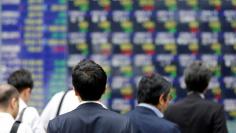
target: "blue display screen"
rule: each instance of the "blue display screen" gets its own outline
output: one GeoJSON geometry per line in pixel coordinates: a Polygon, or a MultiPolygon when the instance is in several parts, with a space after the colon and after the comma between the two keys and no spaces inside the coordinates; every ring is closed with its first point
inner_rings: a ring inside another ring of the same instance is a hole
{"type": "Polygon", "coordinates": [[[183,78],[183,71],[188,64],[195,60],[203,60],[211,67],[214,74],[207,91],[206,97],[219,103],[224,104],[228,119],[236,119],[236,44],[236,0],[137,0],[1,0],[1,21],[0,66],[0,81],[4,82],[8,75],[13,71],[20,68],[27,68],[34,74],[35,86],[33,93],[31,104],[41,110],[53,94],[57,92],[71,87],[71,68],[83,58],[89,58],[94,60],[98,63],[103,66],[109,78],[106,92],[102,99],[106,103],[108,107],[116,111],[122,112],[126,112],[132,109],[136,103],[135,96],[139,79],[143,74],[151,72],[157,72],[168,78],[173,84],[175,88],[173,94],[176,100],[183,98],[186,94],[186,88],[183,78]]]}

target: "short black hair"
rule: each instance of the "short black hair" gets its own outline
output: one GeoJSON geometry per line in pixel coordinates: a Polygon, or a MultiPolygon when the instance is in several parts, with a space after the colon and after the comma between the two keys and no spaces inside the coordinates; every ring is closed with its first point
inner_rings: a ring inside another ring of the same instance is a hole
{"type": "Polygon", "coordinates": [[[15,97],[15,98],[19,98],[19,94],[15,87],[12,86],[7,84],[1,84],[0,87],[0,106],[4,108],[7,108],[11,99],[15,97]]]}
{"type": "Polygon", "coordinates": [[[184,72],[184,77],[186,85],[188,91],[198,92],[202,93],[207,87],[210,81],[212,74],[211,70],[201,61],[195,61],[188,66],[187,66],[184,72]]]}
{"type": "Polygon", "coordinates": [[[11,74],[10,75],[8,79],[7,78],[8,84],[13,85],[20,93],[23,89],[28,88],[33,89],[33,80],[31,74],[28,70],[22,69],[15,71],[11,74]]]}
{"type": "Polygon", "coordinates": [[[147,103],[156,106],[158,103],[159,105],[159,99],[162,94],[164,94],[164,100],[167,100],[168,95],[172,86],[170,82],[168,81],[162,76],[156,73],[152,73],[150,74],[144,75],[141,79],[138,86],[138,93],[137,95],[138,103],[147,103]]]}
{"type": "Polygon", "coordinates": [[[72,73],[72,82],[75,89],[75,91],[79,92],[81,99],[85,101],[92,100],[99,100],[104,92],[106,87],[107,77],[107,76],[105,72],[101,66],[97,64],[93,61],[88,59],[85,59],[81,61],[73,68],[72,73]]]}

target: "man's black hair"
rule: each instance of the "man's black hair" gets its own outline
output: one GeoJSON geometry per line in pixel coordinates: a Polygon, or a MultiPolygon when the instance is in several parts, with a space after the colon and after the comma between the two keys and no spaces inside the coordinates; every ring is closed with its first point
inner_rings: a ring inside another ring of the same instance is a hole
{"type": "Polygon", "coordinates": [[[20,92],[24,89],[28,88],[33,89],[33,80],[30,72],[24,69],[19,69],[21,70],[18,70],[12,73],[9,77],[7,81],[9,82],[7,83],[13,86],[20,92]]]}
{"type": "Polygon", "coordinates": [[[97,64],[93,61],[92,60],[84,59],[75,66],[72,71],[72,82],[75,89],[79,94],[82,100],[86,101],[99,100],[104,92],[106,87],[107,77],[106,73],[105,72],[101,66],[97,64]]]}
{"type": "Polygon", "coordinates": [[[162,94],[164,94],[164,100],[167,100],[168,95],[172,86],[170,82],[165,79],[165,78],[158,74],[152,73],[151,74],[145,75],[142,77],[139,83],[138,88],[138,96],[137,94],[138,103],[147,103],[155,106],[159,104],[159,99],[162,94]]]}
{"type": "Polygon", "coordinates": [[[212,74],[212,73],[208,67],[201,61],[196,61],[192,63],[185,69],[184,74],[185,81],[186,85],[188,91],[198,92],[202,93],[207,87],[210,81],[212,74]]]}
{"type": "Polygon", "coordinates": [[[19,94],[15,87],[12,86],[7,84],[1,84],[0,87],[0,106],[4,108],[7,108],[11,99],[14,97],[17,98],[19,97],[19,94]]]}

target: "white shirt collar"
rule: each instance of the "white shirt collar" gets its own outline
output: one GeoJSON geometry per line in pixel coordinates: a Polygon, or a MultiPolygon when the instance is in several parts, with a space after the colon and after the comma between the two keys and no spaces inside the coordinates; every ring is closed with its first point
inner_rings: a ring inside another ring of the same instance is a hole
{"type": "Polygon", "coordinates": [[[165,116],[163,114],[159,109],[152,105],[145,103],[141,103],[137,105],[143,107],[144,107],[149,109],[153,111],[158,117],[162,118],[165,116]]]}
{"type": "Polygon", "coordinates": [[[28,107],[27,106],[27,105],[22,98],[19,98],[19,103],[22,108],[28,107]]]}
{"type": "Polygon", "coordinates": [[[81,101],[79,104],[79,106],[83,104],[89,103],[93,103],[100,104],[103,108],[108,109],[102,102],[98,101],[81,101]]]}
{"type": "MultiPolygon", "coordinates": [[[[19,112],[21,112],[25,107],[26,109],[27,105],[24,101],[23,99],[19,98],[19,112]]],[[[18,112],[18,114],[19,114],[19,113],[18,112]]]]}
{"type": "Polygon", "coordinates": [[[200,93],[191,91],[186,94],[189,95],[194,94],[194,93],[199,95],[202,99],[205,99],[205,97],[203,93],[200,93]]]}
{"type": "Polygon", "coordinates": [[[23,100],[22,98],[19,98],[19,109],[16,119],[19,119],[21,113],[20,113],[23,109],[27,107],[27,105],[23,100]]]}

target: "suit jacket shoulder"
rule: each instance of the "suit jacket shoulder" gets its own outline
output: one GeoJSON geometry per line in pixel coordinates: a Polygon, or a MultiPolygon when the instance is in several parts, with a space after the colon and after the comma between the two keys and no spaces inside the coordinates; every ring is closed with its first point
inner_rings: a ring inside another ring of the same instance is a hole
{"type": "Polygon", "coordinates": [[[179,133],[179,129],[178,129],[177,125],[169,121],[162,118],[159,118],[152,110],[142,107],[137,107],[132,111],[127,114],[127,115],[130,119],[135,129],[135,133],[157,133],[155,132],[162,133],[179,133]]]}
{"type": "Polygon", "coordinates": [[[59,116],[51,121],[49,122],[48,129],[48,133],[73,133],[77,132],[84,133],[104,133],[108,132],[119,133],[130,133],[132,127],[130,123],[129,119],[116,113],[103,108],[103,107],[97,104],[91,103],[93,104],[87,104],[81,105],[76,109],[70,112],[63,115],[59,116]]]}
{"type": "Polygon", "coordinates": [[[174,104],[169,106],[165,113],[165,118],[173,122],[178,124],[181,130],[181,132],[186,133],[199,133],[197,132],[206,133],[217,133],[227,133],[226,122],[224,114],[224,110],[223,106],[214,102],[203,99],[198,95],[190,95],[174,104]],[[222,131],[218,132],[214,130],[222,131]]]}
{"type": "Polygon", "coordinates": [[[172,114],[175,115],[177,115],[179,111],[180,112],[186,111],[186,114],[190,113],[199,112],[204,112],[204,110],[208,112],[209,113],[215,113],[223,108],[223,106],[215,102],[207,100],[200,98],[200,96],[190,96],[178,101],[174,104],[169,106],[165,113],[166,118],[167,117],[172,114]],[[191,112],[189,111],[192,110],[191,112]]]}

